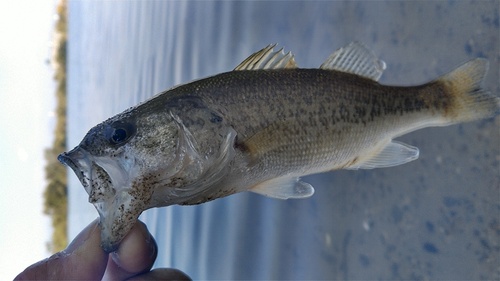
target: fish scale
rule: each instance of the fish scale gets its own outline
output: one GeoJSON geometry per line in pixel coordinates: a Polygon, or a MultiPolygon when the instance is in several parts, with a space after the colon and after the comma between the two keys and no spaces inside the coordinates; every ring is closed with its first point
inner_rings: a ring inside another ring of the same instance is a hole
{"type": "Polygon", "coordinates": [[[144,209],[178,204],[185,205],[202,203],[243,191],[249,191],[280,199],[305,198],[313,195],[314,187],[300,180],[301,176],[339,169],[367,169],[389,167],[406,163],[418,159],[419,151],[416,147],[392,140],[401,135],[424,127],[441,126],[493,117],[500,111],[499,99],[480,87],[489,67],[485,59],[476,59],[433,81],[419,86],[407,87],[381,85],[377,82],[387,65],[360,43],[352,43],[334,52],[318,69],[306,69],[298,67],[292,54],[273,50],[275,45],[270,45],[250,56],[233,70],[172,88],[99,124],[90,130],[78,146],[58,157],[61,162],[72,168],[86,190],[100,217],[101,247],[108,252],[115,250],[122,239],[133,226],[144,209]]]}
{"type": "MultiPolygon", "coordinates": [[[[370,127],[372,131],[371,135],[381,139],[395,135],[400,126],[405,129],[420,121],[417,115],[427,118],[423,110],[430,109],[405,102],[406,96],[414,94],[417,90],[410,91],[406,88],[381,86],[361,77],[353,86],[353,81],[344,81],[342,73],[329,70],[305,69],[293,69],[291,70],[269,70],[259,74],[252,71],[231,72],[209,78],[217,81],[199,92],[208,102],[218,100],[218,104],[212,105],[227,108],[227,112],[236,112],[235,116],[227,113],[226,117],[240,135],[243,143],[248,142],[251,152],[256,157],[268,153],[276,146],[288,148],[276,151],[277,155],[273,157],[277,161],[270,161],[268,167],[279,167],[279,159],[288,163],[287,157],[297,158],[293,156],[312,145],[322,147],[330,156],[336,150],[345,151],[352,139],[370,127]],[[236,100],[237,96],[232,92],[236,85],[240,85],[239,90],[247,99],[243,105],[236,100]],[[309,92],[300,85],[317,85],[314,92],[309,92]],[[281,80],[290,81],[270,88],[266,85],[281,80]],[[374,100],[373,96],[390,97],[380,101],[374,100]],[[303,100],[313,97],[314,103],[308,103],[303,100]],[[259,126],[255,126],[251,119],[258,119],[259,126]],[[279,101],[280,107],[267,105],[275,104],[274,100],[279,101]],[[352,104],[358,100],[366,100],[360,104],[352,104]],[[389,121],[391,113],[397,117],[389,121]],[[226,76],[238,76],[234,77],[226,79],[226,76]],[[240,81],[246,81],[242,87],[240,81]],[[402,113],[407,114],[401,119],[402,113]],[[242,124],[241,128],[236,124],[242,124]]],[[[348,159],[338,158],[336,154],[333,158],[340,162],[323,168],[325,170],[333,169],[335,164],[339,165],[348,159]]],[[[367,142],[377,142],[372,138],[358,144],[361,148],[367,142]]],[[[307,161],[315,159],[324,155],[310,155],[307,161]]],[[[297,162],[297,166],[304,166],[307,162],[297,162]]],[[[197,82],[203,84],[203,79],[197,82]]],[[[328,164],[324,160],[321,164],[328,164]]]]}

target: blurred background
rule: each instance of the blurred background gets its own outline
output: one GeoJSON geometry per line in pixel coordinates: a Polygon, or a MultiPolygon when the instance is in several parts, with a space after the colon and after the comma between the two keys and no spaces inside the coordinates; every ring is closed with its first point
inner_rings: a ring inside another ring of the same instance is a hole
{"type": "MultiPolygon", "coordinates": [[[[399,140],[420,148],[420,159],[399,167],[361,171],[339,171],[303,178],[315,187],[317,193],[310,199],[280,201],[249,193],[239,194],[197,206],[173,206],[149,210],[141,216],[158,242],[159,254],[155,267],[173,267],[181,269],[195,279],[469,279],[500,279],[500,116],[487,120],[441,128],[428,128],[403,136],[399,140]]],[[[388,64],[380,83],[394,85],[415,85],[434,79],[473,58],[486,57],[491,67],[484,86],[499,96],[500,31],[498,1],[251,1],[68,1],[67,94],[66,143],[69,150],[77,145],[89,129],[101,121],[177,84],[231,70],[253,52],[273,42],[293,52],[300,67],[316,68],[336,49],[354,41],[361,41],[388,64]]],[[[85,226],[97,217],[97,213],[87,200],[88,196],[72,171],[68,176],[68,240],[72,239],[85,226]]],[[[10,208],[17,214],[27,208],[20,203],[10,208]]],[[[35,260],[21,260],[24,267],[35,260]]],[[[12,191],[10,198],[15,198],[18,191],[12,191]]],[[[23,167],[33,167],[28,161],[23,167]]]]}

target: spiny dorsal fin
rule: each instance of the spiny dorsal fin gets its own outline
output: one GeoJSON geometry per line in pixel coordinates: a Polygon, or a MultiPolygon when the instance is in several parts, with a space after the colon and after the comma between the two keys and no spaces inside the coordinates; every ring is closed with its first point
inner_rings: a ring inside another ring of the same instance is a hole
{"type": "Polygon", "coordinates": [[[274,69],[297,68],[297,65],[291,52],[285,53],[283,52],[283,48],[273,53],[273,48],[278,44],[271,44],[261,50],[256,52],[251,55],[241,63],[234,69],[235,71],[242,70],[274,69]]]}
{"type": "Polygon", "coordinates": [[[322,69],[336,70],[362,76],[375,81],[378,81],[386,67],[386,65],[384,61],[378,59],[369,49],[359,42],[353,42],[348,45],[335,51],[320,67],[322,69]]]}

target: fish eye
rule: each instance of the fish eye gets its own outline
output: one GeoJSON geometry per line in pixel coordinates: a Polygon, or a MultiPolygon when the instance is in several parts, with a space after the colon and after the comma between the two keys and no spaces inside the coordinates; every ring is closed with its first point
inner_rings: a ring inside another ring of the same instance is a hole
{"type": "Polygon", "coordinates": [[[121,128],[116,128],[118,129],[115,129],[112,136],[111,137],[112,142],[116,143],[120,143],[127,139],[127,132],[125,129],[121,128]]]}
{"type": "Polygon", "coordinates": [[[124,143],[132,137],[135,132],[135,128],[132,124],[128,123],[120,122],[116,122],[114,123],[113,123],[106,129],[105,134],[107,139],[111,144],[116,145],[122,144],[124,143]]]}

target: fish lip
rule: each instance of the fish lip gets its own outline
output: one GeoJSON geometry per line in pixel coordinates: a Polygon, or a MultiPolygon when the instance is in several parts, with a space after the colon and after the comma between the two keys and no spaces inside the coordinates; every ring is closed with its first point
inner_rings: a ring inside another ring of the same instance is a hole
{"type": "Polygon", "coordinates": [[[78,169],[78,167],[70,156],[67,156],[71,153],[69,152],[63,152],[57,157],[58,161],[74,170],[78,169]]]}
{"type": "Polygon", "coordinates": [[[88,176],[90,171],[89,160],[88,158],[89,154],[88,152],[79,146],[78,146],[68,152],[63,152],[57,157],[58,161],[72,169],[75,174],[78,178],[81,183],[88,192],[87,188],[90,184],[88,176]]]}

